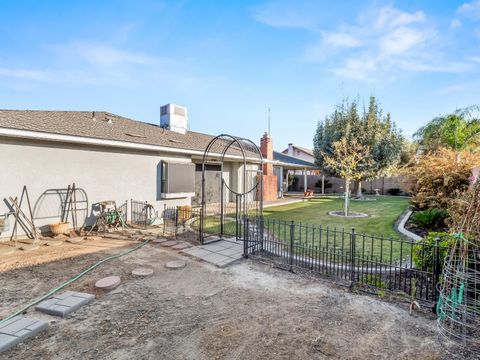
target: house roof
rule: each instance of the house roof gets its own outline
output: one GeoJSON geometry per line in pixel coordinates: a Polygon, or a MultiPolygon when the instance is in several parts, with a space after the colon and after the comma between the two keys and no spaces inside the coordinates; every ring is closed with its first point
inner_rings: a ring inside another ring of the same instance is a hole
{"type": "MultiPolygon", "coordinates": [[[[306,148],[295,145],[291,145],[295,148],[309,155],[314,156],[313,150],[311,149],[306,148]]],[[[283,149],[282,153],[288,153],[288,148],[284,150],[283,149]]]]}
{"type": "Polygon", "coordinates": [[[288,167],[297,168],[295,169],[308,168],[317,168],[317,167],[314,163],[299,159],[285,154],[280,152],[274,151],[273,154],[274,161],[280,163],[280,165],[285,165],[288,167]]]}
{"type": "MultiPolygon", "coordinates": [[[[23,130],[53,134],[85,137],[102,140],[112,140],[138,144],[160,146],[170,148],[203,152],[214,136],[192,131],[188,131],[184,134],[179,133],[162,128],[157,125],[131,119],[102,111],[97,112],[83,111],[49,111],[27,110],[0,110],[0,128],[6,128],[18,130],[23,130]]],[[[228,153],[239,155],[239,151],[231,148],[228,153]]],[[[252,152],[246,155],[254,155],[252,152]]]]}

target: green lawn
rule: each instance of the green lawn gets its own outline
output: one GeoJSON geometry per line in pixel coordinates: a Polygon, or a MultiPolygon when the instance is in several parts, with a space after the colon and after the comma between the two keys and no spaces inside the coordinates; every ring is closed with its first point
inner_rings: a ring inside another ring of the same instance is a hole
{"type": "Polygon", "coordinates": [[[388,237],[401,238],[401,235],[394,229],[394,225],[399,216],[405,211],[409,204],[409,199],[404,197],[382,196],[368,196],[377,199],[376,201],[358,201],[352,200],[349,208],[353,211],[366,213],[370,217],[357,219],[349,218],[347,219],[328,215],[329,211],[342,210],[342,199],[335,197],[317,197],[306,201],[280,206],[266,208],[264,211],[265,219],[271,219],[300,222],[301,224],[328,226],[330,228],[344,229],[349,232],[353,226],[357,233],[362,233],[388,237]]]}
{"type": "Polygon", "coordinates": [[[321,197],[313,198],[307,201],[269,208],[264,210],[266,231],[271,235],[275,242],[289,244],[292,232],[289,226],[292,220],[297,225],[293,227],[293,235],[296,252],[308,252],[316,248],[321,252],[321,256],[330,258],[350,251],[350,235],[353,226],[356,232],[356,256],[367,261],[367,264],[371,260],[390,263],[410,256],[412,249],[412,245],[409,241],[402,242],[405,238],[395,230],[394,225],[396,221],[409,205],[409,199],[400,197],[377,196],[375,201],[351,201],[351,210],[368,214],[367,218],[345,218],[329,216],[328,212],[336,210],[342,210],[342,199],[335,197],[321,197]],[[388,240],[381,241],[382,237],[388,240]]]}

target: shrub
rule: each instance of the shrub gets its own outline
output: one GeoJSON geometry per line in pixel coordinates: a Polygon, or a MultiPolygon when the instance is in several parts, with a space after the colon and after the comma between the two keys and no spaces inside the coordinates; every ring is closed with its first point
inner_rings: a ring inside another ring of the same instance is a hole
{"type": "MultiPolygon", "coordinates": [[[[327,179],[325,179],[324,182],[324,189],[328,189],[333,187],[333,184],[327,179]]],[[[315,187],[320,188],[322,187],[322,180],[320,179],[315,183],[315,187]]]]}
{"type": "Polygon", "coordinates": [[[445,149],[441,149],[436,152],[428,154],[415,159],[409,164],[408,171],[415,181],[411,202],[414,206],[421,210],[431,208],[447,208],[451,200],[468,188],[472,167],[478,163],[478,156],[467,152],[456,152],[452,150],[445,149]]]}
{"type": "Polygon", "coordinates": [[[435,267],[435,239],[439,238],[439,263],[440,267],[439,271],[443,270],[444,261],[448,253],[448,247],[452,245],[454,241],[454,236],[448,233],[442,232],[431,232],[423,239],[418,241],[413,248],[413,260],[415,267],[424,271],[429,271],[433,272],[435,267]]]}
{"type": "Polygon", "coordinates": [[[399,188],[392,188],[387,190],[387,194],[394,196],[397,196],[401,194],[402,192],[403,191],[399,188]]]}
{"type": "Polygon", "coordinates": [[[412,222],[419,227],[428,230],[438,229],[445,226],[445,221],[448,216],[448,212],[443,209],[433,208],[427,210],[419,211],[415,212],[412,217],[412,222]]]}

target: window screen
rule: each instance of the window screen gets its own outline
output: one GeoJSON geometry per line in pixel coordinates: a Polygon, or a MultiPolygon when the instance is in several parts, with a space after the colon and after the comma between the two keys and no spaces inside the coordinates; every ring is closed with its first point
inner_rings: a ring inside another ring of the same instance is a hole
{"type": "Polygon", "coordinates": [[[187,164],[177,163],[172,163],[162,162],[161,187],[163,193],[190,193],[195,191],[195,165],[191,163],[187,164]]]}

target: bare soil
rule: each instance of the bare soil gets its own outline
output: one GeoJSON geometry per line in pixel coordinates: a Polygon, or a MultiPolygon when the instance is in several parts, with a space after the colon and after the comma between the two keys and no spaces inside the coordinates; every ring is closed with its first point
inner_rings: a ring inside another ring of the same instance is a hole
{"type": "MultiPolygon", "coordinates": [[[[353,294],[334,284],[273,268],[266,264],[244,260],[224,269],[219,269],[151,243],[124,257],[109,261],[69,286],[69,290],[93,292],[95,281],[104,276],[119,275],[122,279],[121,285],[108,293],[96,292],[96,299],[67,319],[55,318],[29,310],[27,316],[48,320],[50,324],[48,330],[7,352],[0,355],[0,359],[264,359],[370,359],[374,358],[397,359],[439,359],[448,358],[436,341],[435,320],[419,313],[409,316],[407,304],[391,304],[375,297],[353,294]],[[147,278],[134,278],[130,272],[136,267],[151,267],[155,274],[147,278]],[[164,263],[176,259],[184,259],[188,266],[179,270],[167,270],[164,263]]],[[[2,284],[0,295],[0,315],[4,316],[78,273],[100,259],[135,245],[134,241],[104,239],[72,245],[65,244],[57,248],[43,248],[29,254],[21,252],[0,258],[0,280],[2,284]]]]}

